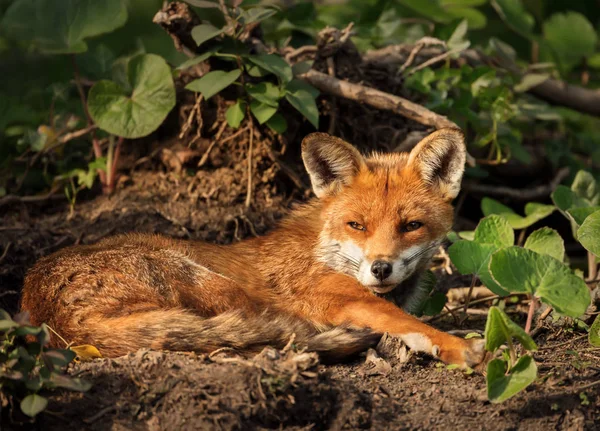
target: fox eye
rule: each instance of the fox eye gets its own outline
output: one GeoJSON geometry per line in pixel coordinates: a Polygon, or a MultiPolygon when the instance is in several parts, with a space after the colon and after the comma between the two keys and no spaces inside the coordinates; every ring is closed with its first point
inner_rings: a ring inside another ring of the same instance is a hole
{"type": "Polygon", "coordinates": [[[423,226],[423,223],[417,221],[413,221],[413,222],[406,223],[403,227],[402,225],[401,231],[405,232],[409,232],[414,231],[418,229],[423,226]]]}
{"type": "Polygon", "coordinates": [[[353,229],[361,231],[365,231],[366,229],[364,226],[356,222],[352,221],[347,223],[349,227],[350,226],[353,229]]]}

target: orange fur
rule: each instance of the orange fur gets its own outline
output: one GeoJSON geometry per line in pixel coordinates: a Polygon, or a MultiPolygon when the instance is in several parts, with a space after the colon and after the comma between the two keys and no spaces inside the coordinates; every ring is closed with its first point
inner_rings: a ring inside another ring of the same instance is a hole
{"type": "Polygon", "coordinates": [[[177,240],[154,235],[132,234],[106,239],[94,245],[70,247],[40,260],[26,276],[21,307],[30,312],[33,324],[47,322],[68,340],[77,344],[94,344],[107,356],[119,355],[141,347],[206,351],[225,345],[246,351],[263,344],[283,344],[292,332],[299,334],[302,343],[315,351],[332,352],[336,344],[344,354],[357,351],[375,342],[373,336],[363,331],[368,328],[378,333],[388,332],[401,336],[410,347],[437,356],[446,362],[470,367],[483,359],[481,342],[467,341],[436,330],[376,294],[408,291],[451,226],[453,214],[450,202],[457,194],[466,153],[461,132],[449,128],[430,135],[409,154],[375,155],[365,159],[349,144],[324,134],[312,134],[303,141],[303,158],[318,198],[293,213],[271,234],[227,246],[177,240]],[[388,271],[385,276],[375,271],[376,262],[386,262],[388,271]],[[341,333],[336,327],[349,328],[341,333]]]}

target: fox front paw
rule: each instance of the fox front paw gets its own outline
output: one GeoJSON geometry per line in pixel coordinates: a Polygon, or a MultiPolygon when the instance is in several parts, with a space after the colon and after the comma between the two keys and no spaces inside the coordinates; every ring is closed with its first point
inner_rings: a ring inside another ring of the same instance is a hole
{"type": "Polygon", "coordinates": [[[478,338],[474,338],[467,340],[457,338],[451,345],[440,348],[435,345],[433,351],[434,355],[443,361],[448,364],[455,364],[464,369],[468,367],[481,371],[485,367],[488,357],[485,348],[485,340],[478,338]]]}

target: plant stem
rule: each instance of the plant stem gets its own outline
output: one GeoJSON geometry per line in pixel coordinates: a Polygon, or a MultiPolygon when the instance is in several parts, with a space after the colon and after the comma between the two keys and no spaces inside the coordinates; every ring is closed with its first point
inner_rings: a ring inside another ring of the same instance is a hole
{"type": "Polygon", "coordinates": [[[111,135],[109,139],[109,146],[107,156],[107,161],[106,166],[107,174],[106,193],[111,194],[114,192],[115,187],[116,171],[122,144],[124,138],[119,136],[115,147],[114,138],[115,137],[111,135]]]}
{"type": "MultiPolygon", "coordinates": [[[[86,98],[81,81],[79,70],[77,65],[75,53],[71,55],[74,72],[75,83],[81,100],[82,105],[87,121],[89,127],[93,126],[94,124],[93,120],[89,112],[86,98]]],[[[92,138],[92,142],[95,158],[97,159],[102,157],[102,151],[99,143],[95,136],[95,132],[92,130],[91,134],[92,138]]],[[[98,170],[98,173],[101,183],[106,186],[106,174],[103,170],[98,170]]]]}
{"type": "Polygon", "coordinates": [[[250,126],[249,124],[250,134],[249,138],[248,159],[248,166],[247,189],[247,194],[245,204],[246,208],[250,206],[252,198],[252,160],[253,142],[254,128],[253,121],[250,111],[248,114],[249,120],[250,126]]]}
{"type": "Polygon", "coordinates": [[[598,274],[598,267],[596,263],[596,256],[590,252],[588,252],[588,276],[587,281],[594,280],[595,280],[598,274]]]}
{"type": "Polygon", "coordinates": [[[470,304],[470,301],[472,294],[476,281],[477,278],[473,273],[472,278],[467,295],[465,302],[464,309],[465,314],[470,304]]]}
{"type": "Polygon", "coordinates": [[[530,335],[531,325],[532,327],[533,316],[539,302],[538,299],[531,295],[530,298],[530,302],[526,323],[525,328],[525,332],[530,335]]]}

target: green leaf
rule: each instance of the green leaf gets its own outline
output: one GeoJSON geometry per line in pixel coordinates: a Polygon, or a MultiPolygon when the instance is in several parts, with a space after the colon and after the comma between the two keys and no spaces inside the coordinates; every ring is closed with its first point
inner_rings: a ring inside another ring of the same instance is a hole
{"type": "Polygon", "coordinates": [[[596,206],[588,206],[584,207],[578,207],[570,209],[566,212],[569,217],[577,224],[577,228],[583,224],[588,217],[600,209],[600,207],[596,206]]]}
{"type": "Polygon", "coordinates": [[[539,254],[527,249],[513,246],[499,250],[491,256],[489,267],[493,279],[503,288],[511,292],[526,292],[534,295],[552,306],[558,313],[572,317],[578,317],[584,313],[590,302],[590,293],[585,281],[573,274],[569,268],[561,262],[548,255],[539,254]]]}
{"type": "Polygon", "coordinates": [[[102,1],[92,0],[16,0],[8,7],[0,24],[0,28],[8,35],[18,40],[31,42],[37,49],[49,53],[81,53],[87,50],[85,39],[112,31],[124,25],[127,20],[127,4],[121,0],[106,0],[102,1]]]}
{"type": "Polygon", "coordinates": [[[473,274],[479,277],[483,284],[495,293],[501,296],[507,296],[510,292],[504,289],[495,282],[489,273],[488,267],[491,255],[499,248],[492,244],[481,244],[474,241],[464,240],[460,240],[451,245],[447,251],[453,263],[461,274],[473,274]]]}
{"type": "Polygon", "coordinates": [[[2,331],[4,332],[14,327],[17,327],[18,325],[17,323],[11,320],[5,319],[1,320],[0,321],[0,331],[2,331]]]}
{"type": "Polygon", "coordinates": [[[205,99],[208,99],[233,83],[238,79],[241,74],[240,69],[235,69],[228,72],[218,70],[209,72],[201,78],[195,80],[189,83],[185,88],[192,91],[199,92],[203,95],[205,99]]]}
{"type": "Polygon", "coordinates": [[[20,405],[21,411],[32,418],[45,409],[48,403],[47,399],[43,397],[36,394],[31,394],[26,397],[21,401],[20,405]]]}
{"type": "Polygon", "coordinates": [[[314,61],[304,61],[296,63],[292,66],[293,77],[294,76],[296,76],[301,75],[307,72],[312,68],[313,62],[314,61]]]}
{"type": "Polygon", "coordinates": [[[543,27],[544,38],[563,67],[568,70],[577,65],[585,58],[594,54],[596,45],[598,38],[593,26],[585,16],[578,12],[570,11],[565,13],[556,13],[544,22],[543,27]]]}
{"type": "Polygon", "coordinates": [[[242,99],[238,99],[237,102],[228,108],[225,114],[226,119],[229,126],[237,129],[240,125],[245,116],[246,107],[246,103],[242,99]]]}
{"type": "Polygon", "coordinates": [[[486,197],[482,199],[481,205],[482,211],[486,216],[493,214],[497,214],[505,218],[509,223],[513,229],[523,229],[532,225],[538,221],[550,215],[556,209],[554,205],[548,205],[532,202],[525,205],[525,217],[515,213],[512,209],[491,198],[486,197]]]}
{"type": "Polygon", "coordinates": [[[315,100],[320,94],[319,90],[314,87],[306,82],[298,79],[294,79],[286,85],[286,91],[289,93],[295,93],[299,91],[304,91],[310,94],[315,100]]]}
{"type": "Polygon", "coordinates": [[[133,57],[127,64],[127,77],[131,92],[127,92],[115,82],[105,80],[97,82],[89,92],[88,105],[90,114],[97,125],[107,132],[130,139],[146,136],[158,128],[175,104],[175,89],[170,68],[162,57],[152,54],[144,54],[133,57]]]}
{"type": "Polygon", "coordinates": [[[198,56],[192,58],[180,64],[176,69],[179,70],[183,70],[200,63],[206,60],[215,54],[216,50],[210,50],[198,56]]]}
{"type": "Polygon", "coordinates": [[[283,134],[287,129],[288,125],[286,119],[279,113],[275,113],[266,123],[268,127],[272,129],[275,132],[279,134],[283,134]]]}
{"type": "Polygon", "coordinates": [[[592,174],[583,170],[577,171],[577,173],[572,184],[571,189],[582,201],[578,202],[580,207],[584,202],[590,205],[597,205],[600,201],[600,191],[597,182],[592,174]]]}
{"type": "Polygon", "coordinates": [[[264,55],[253,56],[249,56],[248,60],[258,66],[274,74],[280,78],[284,83],[291,81],[293,77],[292,70],[288,63],[284,59],[278,55],[272,54],[262,54],[264,55]]]}
{"type": "Polygon", "coordinates": [[[487,371],[487,383],[488,399],[493,403],[500,403],[510,398],[518,393],[534,382],[537,377],[537,367],[532,357],[528,355],[523,355],[513,367],[507,375],[506,373],[507,363],[500,359],[494,359],[488,364],[487,371]]]}
{"type": "Polygon", "coordinates": [[[571,208],[574,204],[576,196],[574,192],[569,188],[563,185],[559,185],[551,195],[552,200],[559,210],[566,211],[571,208]]]}
{"type": "Polygon", "coordinates": [[[577,232],[577,238],[582,245],[590,252],[596,256],[600,255],[600,211],[596,211],[588,216],[581,225],[577,232]]]}
{"type": "Polygon", "coordinates": [[[531,233],[525,242],[524,247],[540,254],[546,254],[553,257],[561,262],[564,261],[565,249],[564,242],[559,233],[555,230],[547,227],[543,227],[531,233]]]}
{"type": "Polygon", "coordinates": [[[313,126],[318,130],[319,120],[319,114],[315,99],[311,93],[305,90],[299,90],[293,93],[287,93],[285,97],[292,106],[301,113],[304,117],[308,119],[313,126]]]}
{"type": "Polygon", "coordinates": [[[529,90],[534,87],[535,87],[544,82],[550,78],[550,74],[532,73],[528,73],[522,77],[521,81],[513,88],[515,92],[525,92],[529,90]]]}
{"type": "Polygon", "coordinates": [[[43,353],[43,354],[54,366],[59,367],[63,367],[68,365],[76,356],[75,352],[71,350],[65,349],[50,349],[43,353]]]}
{"type": "Polygon", "coordinates": [[[247,85],[247,90],[249,95],[253,98],[262,103],[273,107],[277,107],[281,96],[279,88],[273,84],[269,82],[262,82],[255,85],[247,85]]]}
{"type": "Polygon", "coordinates": [[[465,42],[465,37],[467,33],[468,29],[468,21],[464,18],[458,25],[448,40],[447,44],[450,49],[454,49],[458,47],[463,46],[465,42]]]}
{"type": "Polygon", "coordinates": [[[483,218],[479,223],[475,231],[474,237],[474,241],[484,244],[493,244],[497,247],[510,246],[514,245],[514,231],[509,224],[503,217],[496,215],[490,215],[490,216],[483,218]]]}
{"type": "Polygon", "coordinates": [[[214,26],[210,24],[203,24],[193,27],[191,33],[192,37],[198,46],[202,44],[202,43],[215,37],[222,33],[224,29],[219,29],[214,26]]]}
{"type": "Polygon", "coordinates": [[[535,22],[534,17],[526,11],[524,6],[521,0],[492,0],[491,3],[494,8],[503,21],[512,29],[523,36],[530,39],[533,38],[532,32],[535,22]]]}
{"type": "Polygon", "coordinates": [[[589,342],[592,346],[599,347],[600,347],[600,315],[597,315],[589,331],[589,337],[588,335],[589,342]]]}
{"type": "Polygon", "coordinates": [[[263,124],[271,118],[277,111],[277,107],[275,107],[259,102],[255,100],[251,102],[250,107],[251,112],[256,118],[260,124],[263,124]]]}
{"type": "Polygon", "coordinates": [[[537,345],[529,335],[518,325],[514,322],[498,307],[492,306],[489,311],[485,329],[485,333],[484,337],[486,350],[490,352],[494,352],[502,345],[515,338],[521,343],[526,350],[533,351],[537,351],[537,345]]]}
{"type": "Polygon", "coordinates": [[[272,7],[253,7],[249,9],[242,12],[240,16],[240,22],[245,25],[255,22],[259,22],[263,21],[277,13],[277,10],[272,7]]]}

